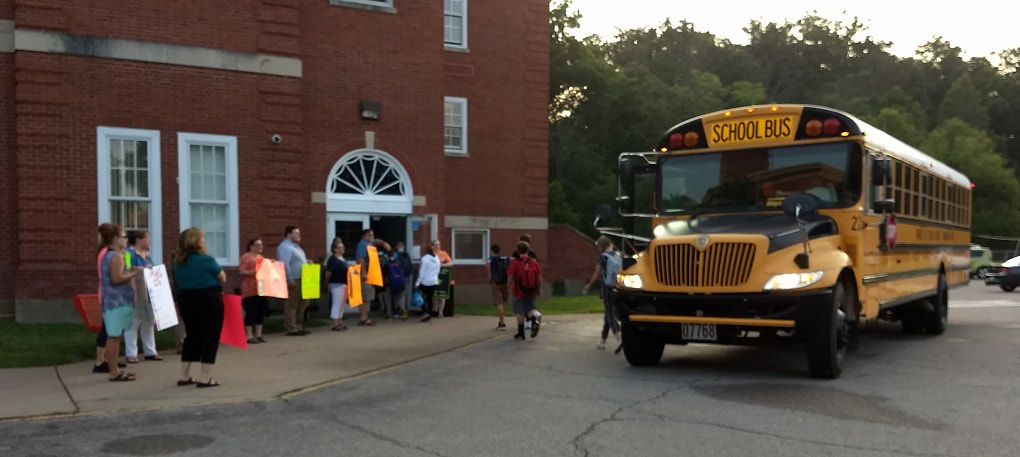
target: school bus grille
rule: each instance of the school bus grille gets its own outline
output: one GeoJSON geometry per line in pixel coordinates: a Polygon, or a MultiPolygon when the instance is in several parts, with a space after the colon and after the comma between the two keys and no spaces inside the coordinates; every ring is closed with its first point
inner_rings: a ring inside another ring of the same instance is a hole
{"type": "Polygon", "coordinates": [[[670,244],[657,246],[654,251],[655,272],[658,283],[666,286],[689,287],[731,287],[743,285],[748,281],[752,268],[755,255],[755,245],[748,243],[714,243],[702,250],[697,249],[694,244],[670,244]]]}

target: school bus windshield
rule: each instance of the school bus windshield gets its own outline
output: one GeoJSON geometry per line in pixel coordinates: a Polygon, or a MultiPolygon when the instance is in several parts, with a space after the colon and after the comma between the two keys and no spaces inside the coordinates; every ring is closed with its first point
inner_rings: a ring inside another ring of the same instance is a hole
{"type": "Polygon", "coordinates": [[[717,211],[756,211],[778,208],[787,196],[803,192],[818,197],[819,208],[848,206],[856,202],[861,194],[861,157],[859,144],[852,142],[843,142],[740,150],[664,157],[659,159],[660,177],[660,207],[664,213],[679,213],[717,211]]]}

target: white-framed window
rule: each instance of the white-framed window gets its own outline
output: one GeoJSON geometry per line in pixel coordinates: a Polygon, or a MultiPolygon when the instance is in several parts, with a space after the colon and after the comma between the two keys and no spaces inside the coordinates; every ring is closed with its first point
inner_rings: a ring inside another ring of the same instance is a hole
{"type": "Polygon", "coordinates": [[[240,248],[238,195],[237,136],[229,136],[178,132],[178,175],[181,231],[190,227],[200,227],[205,234],[206,252],[224,266],[238,266],[240,248]]]}
{"type": "Polygon", "coordinates": [[[97,206],[99,223],[112,222],[120,225],[126,230],[147,230],[152,240],[150,255],[155,263],[162,263],[162,245],[160,143],[160,131],[111,127],[97,127],[97,206]]]}
{"type": "Polygon", "coordinates": [[[468,153],[467,143],[468,125],[467,99],[459,97],[444,97],[444,147],[446,153],[465,155],[468,153]]]}
{"type": "Polygon", "coordinates": [[[451,255],[455,264],[484,264],[489,254],[489,230],[485,229],[452,229],[452,250],[451,255]]]}
{"type": "Polygon", "coordinates": [[[444,45],[449,48],[467,49],[467,4],[467,0],[444,0],[444,45]]]}
{"type": "Polygon", "coordinates": [[[330,4],[339,6],[348,5],[361,5],[373,7],[392,9],[394,6],[394,0],[329,0],[330,4]]]}

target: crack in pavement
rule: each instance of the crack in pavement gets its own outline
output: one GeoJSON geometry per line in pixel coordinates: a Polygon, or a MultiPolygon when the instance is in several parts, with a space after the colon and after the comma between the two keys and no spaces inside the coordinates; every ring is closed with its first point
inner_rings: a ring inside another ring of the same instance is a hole
{"type": "Polygon", "coordinates": [[[74,408],[73,414],[78,414],[81,410],[77,402],[73,397],[70,392],[66,384],[62,378],[58,366],[54,366],[53,368],[57,377],[58,381],[65,392],[69,400],[72,404],[74,408]]]}
{"type": "Polygon", "coordinates": [[[439,457],[447,457],[446,455],[420,446],[402,442],[393,438],[367,429],[358,425],[349,423],[340,418],[333,410],[324,410],[318,407],[312,407],[317,411],[330,419],[334,422],[374,438],[381,441],[386,442],[405,449],[415,450],[439,457]]]}

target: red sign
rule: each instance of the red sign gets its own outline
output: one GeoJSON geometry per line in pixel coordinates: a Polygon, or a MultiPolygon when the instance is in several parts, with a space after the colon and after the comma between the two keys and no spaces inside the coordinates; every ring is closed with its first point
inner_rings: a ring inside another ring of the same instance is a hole
{"type": "Polygon", "coordinates": [[[888,250],[892,250],[896,247],[897,233],[897,222],[895,214],[889,214],[887,218],[885,230],[885,239],[887,246],[888,250]]]}

